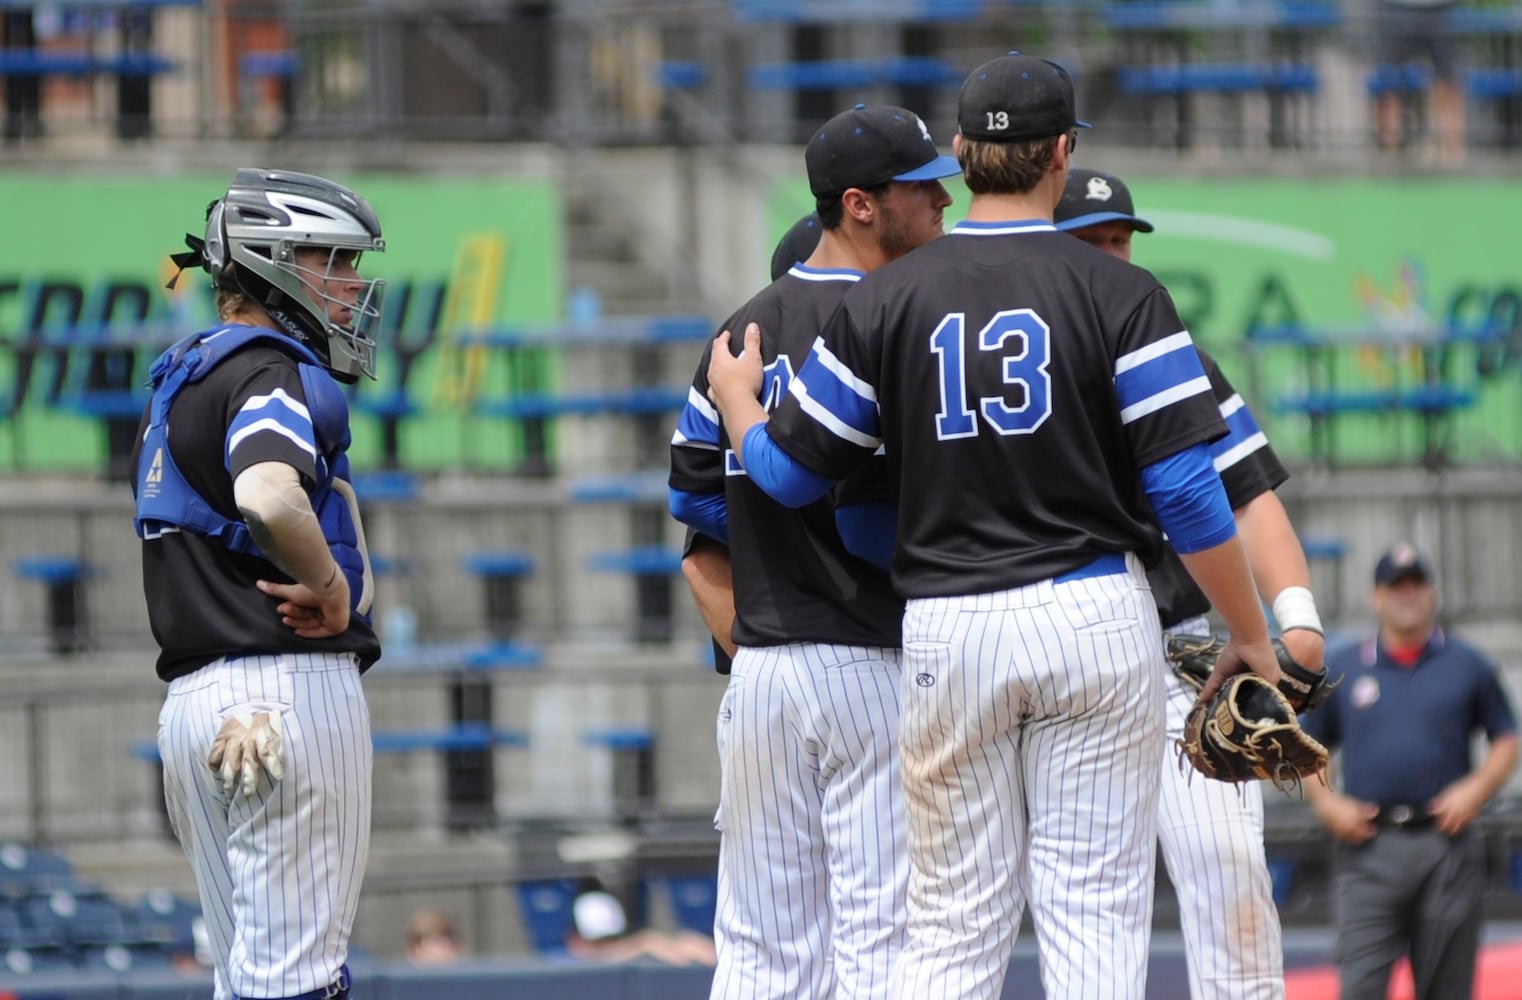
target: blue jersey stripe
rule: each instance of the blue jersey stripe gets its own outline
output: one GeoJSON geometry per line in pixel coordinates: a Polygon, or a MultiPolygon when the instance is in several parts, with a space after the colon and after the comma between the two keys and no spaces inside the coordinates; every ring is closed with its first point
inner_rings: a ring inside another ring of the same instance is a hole
{"type": "Polygon", "coordinates": [[[1126,366],[1118,365],[1115,379],[1116,391],[1126,420],[1136,419],[1181,399],[1209,390],[1209,384],[1198,354],[1191,341],[1186,338],[1172,349],[1126,366]]]}
{"type": "Polygon", "coordinates": [[[1240,461],[1253,452],[1267,445],[1266,437],[1239,395],[1234,395],[1220,406],[1220,411],[1227,424],[1228,430],[1227,436],[1211,444],[1211,453],[1217,471],[1223,471],[1240,461]]]}
{"type": "Polygon", "coordinates": [[[247,399],[229,425],[225,440],[225,460],[232,466],[232,456],[240,444],[257,434],[272,433],[285,438],[315,459],[317,454],[314,430],[309,412],[305,404],[289,395],[283,389],[277,388],[268,394],[252,396],[247,399]]]}
{"type": "Polygon", "coordinates": [[[711,402],[706,399],[694,387],[689,389],[688,401],[679,418],[678,426],[671,443],[677,446],[683,445],[704,446],[718,448],[720,439],[717,413],[711,402]]]}
{"type": "Polygon", "coordinates": [[[789,390],[805,411],[838,436],[864,447],[869,446],[875,449],[881,443],[879,414],[875,395],[870,384],[857,378],[817,342],[789,390]]]}

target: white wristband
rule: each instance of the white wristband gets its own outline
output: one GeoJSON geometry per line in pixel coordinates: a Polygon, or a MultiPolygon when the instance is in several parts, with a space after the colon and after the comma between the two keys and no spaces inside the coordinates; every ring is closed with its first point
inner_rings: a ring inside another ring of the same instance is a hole
{"type": "Polygon", "coordinates": [[[1297,586],[1284,588],[1274,599],[1272,605],[1273,614],[1281,632],[1296,629],[1303,629],[1325,634],[1316,607],[1314,597],[1308,588],[1297,586]]]}

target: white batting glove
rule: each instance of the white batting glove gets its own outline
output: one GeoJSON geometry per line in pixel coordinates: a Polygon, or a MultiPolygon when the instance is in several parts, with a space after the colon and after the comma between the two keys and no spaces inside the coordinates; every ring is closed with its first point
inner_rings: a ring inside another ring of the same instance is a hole
{"type": "Polygon", "coordinates": [[[228,715],[212,745],[208,760],[209,767],[221,778],[225,794],[231,797],[236,789],[243,797],[252,796],[257,788],[261,771],[268,774],[273,782],[283,779],[283,732],[279,711],[245,711],[228,715]]]}

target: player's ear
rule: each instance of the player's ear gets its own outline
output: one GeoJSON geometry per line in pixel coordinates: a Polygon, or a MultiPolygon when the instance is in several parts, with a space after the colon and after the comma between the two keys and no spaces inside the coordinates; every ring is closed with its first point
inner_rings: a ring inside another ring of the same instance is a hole
{"type": "Polygon", "coordinates": [[[875,198],[859,188],[849,188],[842,196],[842,205],[845,213],[860,224],[868,224],[875,218],[876,206],[875,198]]]}

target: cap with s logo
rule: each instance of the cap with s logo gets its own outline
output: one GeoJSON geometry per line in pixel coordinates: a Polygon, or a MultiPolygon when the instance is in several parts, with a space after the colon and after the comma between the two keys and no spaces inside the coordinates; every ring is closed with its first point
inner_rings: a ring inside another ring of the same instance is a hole
{"type": "Polygon", "coordinates": [[[1115,175],[1092,170],[1074,168],[1070,172],[1060,201],[1055,211],[1054,222],[1059,230],[1068,231],[1111,221],[1128,222],[1134,231],[1149,233],[1154,231],[1154,226],[1146,220],[1136,216],[1132,196],[1123,181],[1115,175]]]}
{"type": "Polygon", "coordinates": [[[961,133],[968,138],[1000,142],[1026,141],[1062,134],[1075,127],[1091,127],[1076,118],[1074,91],[1070,76],[1062,67],[1048,60],[1013,52],[992,60],[973,70],[964,83],[959,97],[958,120],[961,133]]]}

